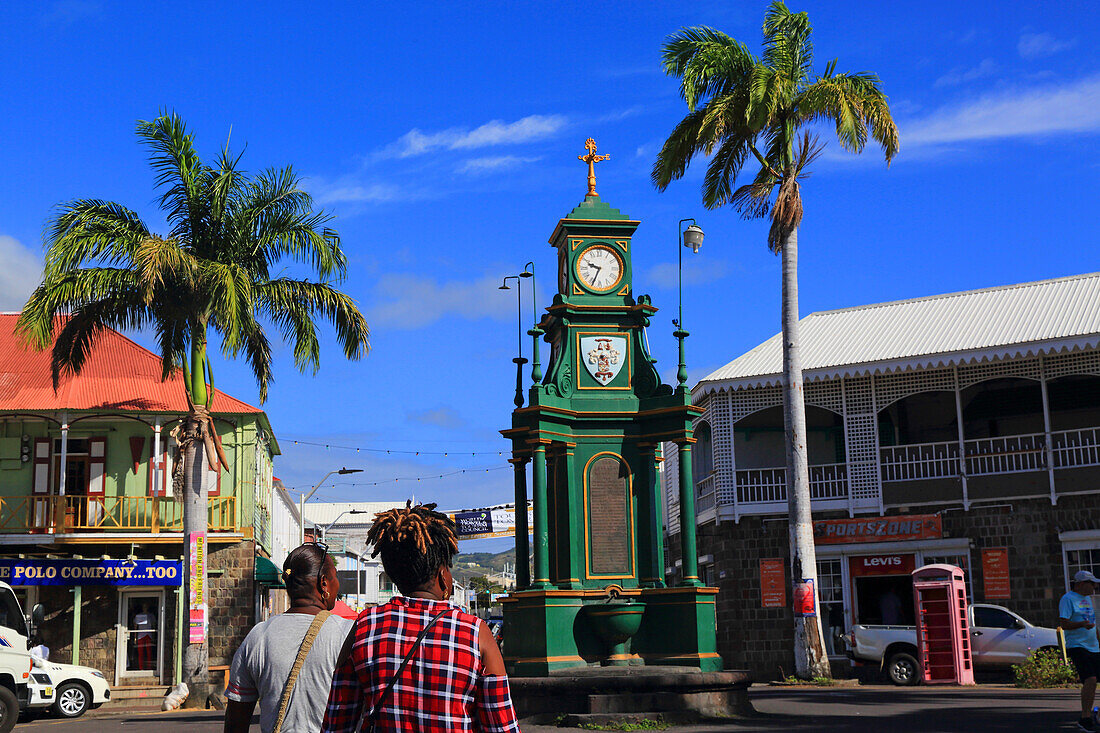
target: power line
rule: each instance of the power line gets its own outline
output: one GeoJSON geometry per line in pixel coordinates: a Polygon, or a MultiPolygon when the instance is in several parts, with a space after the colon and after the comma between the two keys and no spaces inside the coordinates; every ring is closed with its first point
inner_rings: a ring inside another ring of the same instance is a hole
{"type": "MultiPolygon", "coordinates": [[[[326,485],[330,487],[343,486],[377,486],[396,482],[423,481],[436,480],[456,475],[470,473],[485,473],[513,468],[510,466],[498,466],[494,467],[487,467],[465,468],[433,475],[396,477],[390,479],[365,482],[336,482],[326,485]]],[[[303,489],[292,487],[286,487],[291,491],[301,493],[314,487],[303,489]]]]}
{"type": "Polygon", "coordinates": [[[434,451],[357,447],[299,440],[290,441],[295,445],[322,447],[328,449],[353,450],[358,453],[363,452],[382,454],[393,454],[422,456],[479,456],[492,455],[503,456],[503,451],[434,451]]]}

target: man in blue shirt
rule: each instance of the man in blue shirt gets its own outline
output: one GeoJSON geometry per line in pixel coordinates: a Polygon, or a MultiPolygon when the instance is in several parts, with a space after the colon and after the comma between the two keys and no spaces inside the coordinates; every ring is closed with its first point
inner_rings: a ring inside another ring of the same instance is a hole
{"type": "Polygon", "coordinates": [[[1096,627],[1096,618],[1091,598],[1096,591],[1100,580],[1089,571],[1083,570],[1074,574],[1071,592],[1066,593],[1059,602],[1059,625],[1063,629],[1067,651],[1082,684],[1081,695],[1081,717],[1077,726],[1080,730],[1092,732],[1097,730],[1091,714],[1095,695],[1097,678],[1100,673],[1100,640],[1096,627]]]}

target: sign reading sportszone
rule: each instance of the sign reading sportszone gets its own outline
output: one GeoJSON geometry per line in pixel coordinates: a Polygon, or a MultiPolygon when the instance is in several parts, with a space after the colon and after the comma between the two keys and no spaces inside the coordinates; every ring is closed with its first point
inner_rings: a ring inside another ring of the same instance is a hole
{"type": "Polygon", "coordinates": [[[814,521],[814,534],[815,544],[838,544],[912,540],[938,538],[942,536],[942,523],[940,515],[911,515],[903,516],[825,520],[814,521]]]}

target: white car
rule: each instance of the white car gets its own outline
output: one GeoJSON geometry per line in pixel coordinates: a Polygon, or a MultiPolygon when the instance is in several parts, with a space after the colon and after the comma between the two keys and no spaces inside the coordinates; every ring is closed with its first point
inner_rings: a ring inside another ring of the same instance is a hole
{"type": "Polygon", "coordinates": [[[29,686],[30,699],[28,707],[32,709],[50,708],[53,713],[61,717],[74,718],[81,716],[89,709],[96,709],[110,699],[110,688],[103,674],[94,668],[83,666],[50,662],[35,657],[29,686]]]}

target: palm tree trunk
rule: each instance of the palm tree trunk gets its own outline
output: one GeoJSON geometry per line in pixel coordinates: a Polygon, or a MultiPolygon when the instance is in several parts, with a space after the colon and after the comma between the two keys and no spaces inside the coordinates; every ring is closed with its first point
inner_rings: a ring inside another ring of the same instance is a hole
{"type": "Polygon", "coordinates": [[[830,675],[828,660],[824,649],[818,602],[816,560],[812,525],[803,380],[799,336],[797,261],[797,228],[792,228],[784,236],[782,246],[782,327],[784,382],[784,424],[786,436],[786,461],[792,584],[796,588],[806,581],[812,581],[815,613],[809,617],[794,613],[794,646],[796,675],[803,679],[830,675]]]}
{"type": "MultiPolygon", "coordinates": [[[[205,533],[208,528],[208,490],[205,479],[207,464],[204,443],[201,437],[203,425],[193,405],[205,406],[206,395],[204,366],[206,341],[202,334],[192,338],[190,384],[186,384],[193,406],[184,424],[184,499],[183,514],[185,557],[188,582],[188,599],[192,593],[191,581],[190,538],[193,533],[205,533]]],[[[185,643],[182,662],[183,682],[188,685],[189,694],[184,707],[204,707],[208,696],[208,643],[191,644],[186,640],[179,640],[185,643]]],[[[195,578],[195,584],[208,593],[207,568],[208,554],[195,578]]],[[[205,599],[209,615],[208,595],[205,599]]]]}

